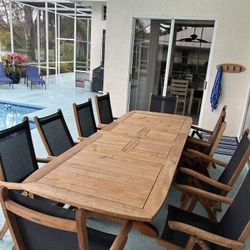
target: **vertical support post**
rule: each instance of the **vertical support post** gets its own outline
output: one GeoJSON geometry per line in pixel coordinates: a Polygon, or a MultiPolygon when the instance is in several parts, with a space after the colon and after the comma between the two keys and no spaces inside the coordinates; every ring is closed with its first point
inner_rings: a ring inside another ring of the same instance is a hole
{"type": "Polygon", "coordinates": [[[45,5],[45,26],[46,42],[46,73],[47,73],[46,83],[48,86],[49,74],[49,40],[48,23],[48,3],[46,0],[45,5]]]}
{"type": "Polygon", "coordinates": [[[76,85],[76,49],[77,41],[76,43],[77,39],[77,7],[75,2],[74,22],[74,85],[76,85]]]}
{"type": "Polygon", "coordinates": [[[60,57],[61,55],[61,51],[60,53],[61,49],[60,51],[61,46],[61,42],[60,37],[61,39],[60,34],[61,36],[60,29],[61,25],[60,18],[60,14],[58,14],[58,34],[57,38],[58,48],[57,46],[58,50],[58,72],[60,75],[61,70],[60,72],[61,59],[60,57]]]}
{"type": "Polygon", "coordinates": [[[58,56],[57,41],[58,43],[57,38],[58,34],[57,33],[57,4],[55,1],[54,5],[55,3],[54,8],[55,6],[55,11],[54,13],[55,17],[54,22],[55,20],[55,67],[56,83],[57,83],[58,66],[57,63],[58,56]]]}
{"type": "Polygon", "coordinates": [[[37,9],[37,55],[38,63],[39,75],[41,71],[41,59],[40,44],[40,11],[41,10],[37,9]]]}
{"type": "Polygon", "coordinates": [[[89,26],[90,28],[89,23],[89,19],[87,19],[87,49],[86,53],[87,51],[86,56],[86,71],[89,71],[89,26]]]}
{"type": "Polygon", "coordinates": [[[167,92],[167,87],[168,83],[169,73],[171,63],[171,59],[172,51],[175,29],[175,19],[171,19],[171,24],[169,40],[168,50],[166,64],[165,75],[164,79],[164,83],[162,95],[165,96],[166,96],[167,92]]]}
{"type": "Polygon", "coordinates": [[[12,4],[12,0],[10,0],[9,4],[10,14],[9,20],[10,24],[10,33],[11,49],[11,53],[14,53],[14,44],[13,29],[13,15],[12,4]]]}

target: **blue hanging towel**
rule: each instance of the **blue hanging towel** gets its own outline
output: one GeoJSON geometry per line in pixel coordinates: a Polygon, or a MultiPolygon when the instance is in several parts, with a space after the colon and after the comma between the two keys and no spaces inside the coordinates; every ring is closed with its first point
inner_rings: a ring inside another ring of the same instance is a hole
{"type": "Polygon", "coordinates": [[[219,102],[220,96],[221,98],[222,86],[222,82],[223,68],[221,65],[218,69],[214,84],[213,88],[211,93],[210,100],[212,111],[214,111],[217,107],[219,102]]]}

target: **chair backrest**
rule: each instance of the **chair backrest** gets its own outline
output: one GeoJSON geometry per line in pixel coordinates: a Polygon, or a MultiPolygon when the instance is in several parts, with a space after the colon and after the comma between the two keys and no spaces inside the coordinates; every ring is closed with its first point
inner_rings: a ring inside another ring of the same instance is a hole
{"type": "Polygon", "coordinates": [[[236,149],[227,166],[219,178],[218,181],[225,184],[232,186],[235,182],[248,160],[250,155],[250,141],[248,137],[249,133],[249,132],[248,128],[244,133],[236,149]]]}
{"type": "Polygon", "coordinates": [[[76,212],[69,209],[65,209],[55,205],[51,205],[43,200],[33,199],[22,195],[20,191],[11,191],[6,188],[1,187],[0,191],[1,193],[0,197],[3,210],[6,220],[16,247],[21,250],[49,249],[58,250],[88,250],[86,223],[86,219],[84,211],[80,209],[76,212]]]}
{"type": "Polygon", "coordinates": [[[39,77],[38,67],[34,66],[31,66],[29,65],[25,67],[26,69],[26,73],[28,77],[39,77]]]}
{"type": "Polygon", "coordinates": [[[96,96],[96,106],[99,123],[105,124],[109,124],[113,122],[113,117],[111,105],[110,100],[110,96],[108,92],[106,95],[98,96],[96,96]]]}
{"type": "Polygon", "coordinates": [[[5,181],[10,182],[14,182],[18,183],[23,181],[27,177],[31,174],[38,169],[38,168],[31,136],[28,118],[24,118],[24,120],[22,123],[15,126],[7,129],[0,132],[0,162],[1,166],[0,173],[0,178],[5,181]]]}
{"type": "Polygon", "coordinates": [[[4,67],[3,62],[0,62],[0,77],[6,76],[4,67]]]}
{"type": "Polygon", "coordinates": [[[87,102],[78,105],[74,103],[73,106],[74,114],[76,122],[78,133],[80,137],[88,137],[97,132],[97,129],[94,116],[91,99],[89,98],[87,102]]]}
{"type": "Polygon", "coordinates": [[[187,80],[172,79],[171,82],[171,88],[170,92],[172,96],[178,96],[180,100],[181,99],[186,99],[188,89],[188,85],[189,81],[187,80]]]}
{"type": "Polygon", "coordinates": [[[231,204],[226,212],[220,222],[222,236],[226,237],[233,240],[238,240],[242,242],[244,242],[248,237],[250,233],[250,184],[249,186],[250,180],[250,172],[249,170],[239,190],[233,200],[232,204],[231,204]]]}
{"type": "Polygon", "coordinates": [[[149,107],[149,111],[154,112],[161,112],[165,113],[174,114],[176,113],[177,96],[164,96],[166,97],[151,94],[151,98],[149,107]]]}
{"type": "Polygon", "coordinates": [[[226,126],[225,117],[226,117],[226,113],[223,113],[222,117],[221,115],[218,121],[218,125],[215,129],[212,139],[210,141],[210,145],[205,151],[206,154],[212,157],[213,157],[214,154],[217,148],[225,130],[226,126]]]}
{"type": "Polygon", "coordinates": [[[48,154],[51,156],[57,156],[63,153],[75,145],[68,128],[64,118],[61,110],[60,109],[55,113],[50,115],[42,118],[34,117],[34,120],[38,129],[38,131],[41,137],[46,149],[48,154]]]}
{"type": "Polygon", "coordinates": [[[209,139],[209,141],[211,141],[215,135],[217,127],[220,126],[222,117],[224,117],[224,121],[226,117],[226,110],[227,106],[225,105],[224,105],[221,112],[216,124],[212,133],[209,139]]]}

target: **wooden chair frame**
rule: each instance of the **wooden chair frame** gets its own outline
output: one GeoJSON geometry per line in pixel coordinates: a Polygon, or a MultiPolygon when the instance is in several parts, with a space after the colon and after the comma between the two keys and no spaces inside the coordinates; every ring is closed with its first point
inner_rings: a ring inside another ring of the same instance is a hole
{"type": "MultiPolygon", "coordinates": [[[[250,234],[250,220],[240,236],[237,241],[226,238],[206,231],[201,229],[181,222],[173,221],[168,221],[169,228],[173,230],[179,231],[185,233],[189,235],[189,240],[184,248],[170,242],[161,239],[157,239],[157,243],[161,246],[167,249],[172,250],[191,250],[197,243],[202,249],[211,250],[205,242],[209,242],[232,249],[246,249],[244,244],[248,238],[250,234]]],[[[232,200],[226,197],[219,195],[214,194],[194,187],[180,184],[174,185],[180,190],[184,192],[188,192],[194,195],[201,196],[212,201],[221,202],[230,205],[232,202],[232,200]]]]}
{"type": "MultiPolygon", "coordinates": [[[[13,239],[14,243],[14,249],[25,250],[26,248],[23,241],[13,214],[17,215],[35,223],[38,223],[45,226],[65,231],[77,233],[79,246],[79,250],[88,250],[87,228],[86,224],[87,214],[84,210],[80,209],[76,211],[76,220],[64,219],[48,215],[29,209],[18,204],[8,199],[7,187],[1,187],[0,191],[1,193],[1,203],[5,217],[13,239]]],[[[133,224],[132,221],[127,221],[127,223],[123,226],[112,245],[110,249],[113,250],[119,250],[123,249],[126,243],[128,234],[131,229],[133,224]]]]}
{"type": "Polygon", "coordinates": [[[227,107],[228,106],[224,105],[221,112],[216,124],[213,130],[214,131],[209,130],[193,125],[192,124],[191,129],[193,129],[191,137],[195,138],[194,137],[195,133],[201,141],[202,139],[202,135],[199,133],[202,132],[210,135],[210,136],[208,140],[208,142],[210,142],[212,138],[212,137],[216,130],[219,124],[218,123],[220,119],[221,119],[223,115],[225,120],[226,115],[226,111],[227,107]]]}

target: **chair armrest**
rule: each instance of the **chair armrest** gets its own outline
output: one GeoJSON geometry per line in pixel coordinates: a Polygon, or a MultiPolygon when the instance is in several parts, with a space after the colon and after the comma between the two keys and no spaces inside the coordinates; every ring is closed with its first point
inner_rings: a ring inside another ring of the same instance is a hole
{"type": "Polygon", "coordinates": [[[213,161],[211,160],[213,159],[209,156],[196,150],[192,149],[187,149],[187,151],[182,152],[182,156],[190,159],[200,158],[209,162],[213,161]]]}
{"type": "Polygon", "coordinates": [[[236,249],[244,249],[244,247],[245,245],[241,242],[233,240],[214,234],[201,229],[184,223],[175,221],[169,221],[168,223],[169,227],[173,230],[179,231],[196,237],[205,241],[208,241],[216,244],[222,246],[229,248],[236,249]]]}
{"type": "Polygon", "coordinates": [[[214,132],[212,131],[198,127],[198,126],[193,125],[192,124],[191,129],[200,131],[206,133],[211,134],[214,132]]]}
{"type": "Polygon", "coordinates": [[[202,190],[198,188],[186,185],[173,183],[174,187],[183,192],[185,192],[193,194],[210,200],[219,202],[223,203],[228,204],[230,205],[232,202],[232,200],[224,196],[219,195],[202,190]]]}
{"type": "Polygon", "coordinates": [[[212,158],[211,162],[212,160],[212,164],[213,163],[217,165],[219,165],[225,168],[226,168],[228,164],[220,161],[212,158]]]}
{"type": "Polygon", "coordinates": [[[53,160],[54,159],[56,159],[56,156],[47,156],[47,158],[44,158],[36,157],[36,161],[42,163],[47,163],[53,160]]]}
{"type": "Polygon", "coordinates": [[[25,185],[21,183],[17,183],[2,181],[0,179],[0,186],[7,187],[8,189],[19,190],[23,190],[26,189],[22,186],[25,185]]]}
{"type": "Polygon", "coordinates": [[[180,166],[180,171],[183,173],[193,177],[206,183],[217,188],[222,189],[226,191],[230,191],[232,189],[231,186],[226,185],[210,178],[200,173],[189,168],[181,167],[180,166]]]}
{"type": "Polygon", "coordinates": [[[127,221],[127,222],[122,228],[118,234],[110,249],[111,250],[122,250],[124,247],[127,241],[127,238],[129,233],[133,226],[133,222],[131,221],[127,221]]]}
{"type": "Polygon", "coordinates": [[[195,144],[200,146],[209,147],[210,145],[210,143],[206,141],[196,138],[189,136],[188,135],[187,142],[190,143],[195,144]]]}

